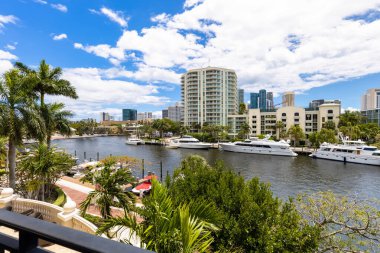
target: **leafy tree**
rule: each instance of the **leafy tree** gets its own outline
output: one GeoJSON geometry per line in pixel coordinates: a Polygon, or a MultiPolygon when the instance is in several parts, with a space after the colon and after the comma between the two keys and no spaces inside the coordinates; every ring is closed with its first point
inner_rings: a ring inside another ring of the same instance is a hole
{"type": "Polygon", "coordinates": [[[311,144],[312,147],[314,148],[318,148],[320,144],[319,139],[319,133],[317,132],[311,132],[313,133],[309,134],[308,139],[311,144]]]}
{"type": "Polygon", "coordinates": [[[322,128],[332,130],[336,131],[334,130],[336,130],[336,126],[334,121],[330,120],[329,120],[323,124],[322,128]]]}
{"type": "Polygon", "coordinates": [[[26,81],[25,77],[21,75],[18,70],[13,69],[5,73],[3,77],[0,81],[0,94],[1,98],[0,103],[0,135],[8,137],[8,152],[9,174],[9,183],[11,188],[15,188],[16,182],[15,176],[16,160],[16,145],[22,145],[22,140],[26,135],[42,138],[45,133],[44,123],[37,110],[37,107],[32,99],[30,91],[25,83],[26,81]]]}
{"type": "Polygon", "coordinates": [[[361,124],[358,126],[360,130],[360,138],[363,140],[365,140],[370,143],[374,143],[377,134],[380,133],[380,129],[378,125],[375,123],[368,123],[364,124],[361,124]]]}
{"type": "MultiPolygon", "coordinates": [[[[144,244],[148,250],[152,250],[156,252],[181,252],[185,253],[198,252],[208,252],[213,239],[210,232],[217,230],[216,226],[211,222],[215,221],[215,211],[210,205],[205,202],[191,202],[176,206],[168,193],[167,189],[154,180],[152,186],[151,195],[143,199],[144,208],[137,208],[134,214],[128,214],[123,217],[117,217],[106,220],[104,224],[99,228],[99,233],[107,232],[112,228],[118,228],[119,231],[128,228],[133,233],[140,237],[143,248],[144,244]],[[140,223],[137,222],[137,215],[144,220],[140,223]]],[[[125,242],[129,243],[129,239],[125,242]]]]}
{"type": "Polygon", "coordinates": [[[343,126],[355,126],[363,122],[363,117],[360,112],[354,111],[345,111],[344,113],[339,116],[339,122],[338,126],[339,128],[343,126]]]}
{"type": "Polygon", "coordinates": [[[298,141],[303,138],[305,138],[305,135],[302,129],[299,125],[294,125],[290,127],[287,134],[292,138],[294,142],[294,146],[296,146],[297,141],[298,141]]]}
{"type": "Polygon", "coordinates": [[[335,130],[330,129],[322,128],[320,132],[318,134],[318,142],[321,143],[325,142],[330,143],[335,143],[337,142],[335,134],[335,130]]]}
{"type": "Polygon", "coordinates": [[[239,106],[239,114],[241,115],[247,113],[246,104],[244,103],[240,103],[239,106]]]}
{"type": "Polygon", "coordinates": [[[163,118],[165,119],[160,119],[154,120],[153,125],[152,123],[152,128],[158,131],[159,131],[160,135],[160,139],[161,138],[163,137],[163,133],[169,131],[171,126],[171,120],[167,118],[163,118]]]}
{"type": "Polygon", "coordinates": [[[95,202],[100,211],[101,214],[104,219],[111,217],[111,206],[123,208],[125,212],[129,212],[130,209],[135,200],[134,195],[130,192],[124,192],[122,186],[133,182],[133,178],[130,169],[125,168],[115,169],[116,159],[112,157],[104,161],[104,167],[100,170],[94,169],[86,174],[81,180],[96,184],[95,185],[95,189],[89,193],[84,201],[80,204],[80,208],[82,216],[86,213],[92,202],[95,202]]]}
{"type": "Polygon", "coordinates": [[[59,151],[54,148],[50,148],[45,144],[40,144],[35,146],[33,151],[29,154],[22,157],[18,170],[21,172],[20,175],[24,175],[19,179],[23,182],[19,186],[21,191],[25,188],[29,193],[29,198],[37,198],[43,201],[45,200],[45,194],[49,197],[53,189],[52,187],[59,178],[75,165],[75,162],[68,153],[59,151]]]}
{"type": "Polygon", "coordinates": [[[360,200],[337,195],[331,192],[319,192],[314,194],[299,196],[297,204],[298,208],[304,219],[304,223],[317,227],[321,232],[318,238],[320,242],[318,247],[317,252],[376,252],[380,247],[380,211],[374,206],[379,206],[378,202],[360,200]]]}
{"type": "Polygon", "coordinates": [[[218,225],[220,230],[212,232],[215,240],[212,246],[213,251],[224,251],[229,252],[233,251],[252,252],[312,252],[317,245],[316,236],[319,232],[308,225],[300,226],[301,218],[295,208],[294,204],[290,201],[285,203],[273,196],[269,185],[261,182],[256,177],[246,182],[242,177],[227,169],[221,162],[213,166],[208,165],[204,158],[197,156],[191,156],[182,161],[180,168],[176,169],[172,179],[167,180],[169,192],[176,206],[184,203],[205,201],[216,208],[219,219],[218,225]]]}

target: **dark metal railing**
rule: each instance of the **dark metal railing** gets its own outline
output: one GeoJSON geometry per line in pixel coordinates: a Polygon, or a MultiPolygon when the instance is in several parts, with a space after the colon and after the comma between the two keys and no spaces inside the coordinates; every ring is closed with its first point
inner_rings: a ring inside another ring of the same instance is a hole
{"type": "Polygon", "coordinates": [[[146,250],[118,242],[98,236],[93,235],[83,232],[38,219],[30,217],[10,211],[4,209],[0,209],[0,226],[4,226],[15,230],[19,232],[19,238],[17,239],[2,233],[0,233],[0,252],[9,251],[12,253],[16,252],[25,253],[51,252],[38,246],[38,240],[41,239],[76,251],[90,253],[104,253],[108,252],[117,253],[147,253],[152,251],[146,250]]]}

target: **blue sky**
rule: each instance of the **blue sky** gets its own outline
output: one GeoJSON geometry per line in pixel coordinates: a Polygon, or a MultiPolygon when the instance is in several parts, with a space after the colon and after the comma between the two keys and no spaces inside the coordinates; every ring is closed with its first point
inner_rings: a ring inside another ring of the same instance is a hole
{"type": "Polygon", "coordinates": [[[63,101],[76,114],[76,118],[98,117],[100,111],[107,111],[118,117],[121,113],[121,108],[135,108],[139,111],[150,111],[157,112],[180,99],[179,76],[188,69],[210,65],[235,69],[238,75],[239,86],[246,90],[246,102],[250,93],[265,88],[279,96],[283,91],[297,91],[296,104],[305,107],[311,99],[342,99],[342,108],[360,108],[360,96],[367,88],[380,87],[380,1],[371,1],[315,0],[306,2],[301,0],[276,1],[220,0],[188,0],[184,1],[130,0],[86,1],[64,0],[2,0],[0,4],[0,73],[6,72],[16,60],[35,67],[44,58],[50,65],[63,67],[65,77],[76,87],[80,97],[77,101],[61,98],[50,98],[51,101],[63,101]]]}

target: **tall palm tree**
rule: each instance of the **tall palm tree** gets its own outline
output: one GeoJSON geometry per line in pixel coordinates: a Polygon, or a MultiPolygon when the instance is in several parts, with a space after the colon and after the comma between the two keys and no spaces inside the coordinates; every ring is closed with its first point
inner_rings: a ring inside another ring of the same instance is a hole
{"type": "MultiPolygon", "coordinates": [[[[133,233],[140,237],[142,245],[148,249],[157,252],[179,252],[183,253],[202,252],[208,252],[213,239],[210,233],[218,228],[212,223],[216,222],[216,212],[208,203],[202,202],[183,204],[179,206],[175,206],[166,188],[154,180],[152,186],[152,191],[149,197],[143,199],[144,208],[136,208],[137,214],[143,218],[143,222],[138,223],[135,214],[128,214],[123,217],[116,217],[106,220],[103,225],[99,228],[99,233],[103,233],[115,228],[119,230],[128,229],[133,233]]],[[[126,240],[127,243],[131,242],[126,240]]]]}
{"type": "Polygon", "coordinates": [[[49,104],[46,104],[45,110],[44,111],[45,115],[43,117],[45,120],[46,130],[46,134],[47,146],[50,147],[52,134],[56,131],[63,135],[67,135],[68,136],[72,134],[71,128],[70,126],[70,122],[68,118],[73,116],[72,112],[67,110],[63,110],[64,108],[64,104],[62,103],[53,103],[49,104]]]}
{"type": "Polygon", "coordinates": [[[111,206],[123,208],[125,212],[129,212],[130,209],[135,200],[133,193],[123,191],[122,186],[133,182],[133,178],[130,169],[120,169],[114,170],[113,167],[117,161],[111,158],[105,162],[104,167],[99,171],[95,170],[86,174],[82,181],[92,182],[91,183],[95,182],[96,188],[88,194],[85,200],[81,204],[80,206],[82,217],[86,212],[94,200],[101,214],[104,219],[111,218],[111,206]]]}
{"type": "Polygon", "coordinates": [[[41,138],[45,133],[44,123],[37,110],[37,106],[31,98],[30,91],[25,84],[25,77],[20,74],[18,70],[13,69],[5,73],[2,80],[0,80],[0,94],[1,98],[0,103],[0,134],[8,137],[8,152],[9,174],[9,183],[11,188],[15,188],[16,149],[16,146],[22,144],[22,140],[24,136],[28,135],[41,138]]]}
{"type": "MultiPolygon", "coordinates": [[[[51,128],[47,125],[52,122],[48,120],[53,116],[49,115],[49,111],[45,104],[45,95],[58,95],[68,97],[75,99],[78,98],[75,88],[71,85],[69,81],[62,79],[61,80],[62,70],[60,67],[52,68],[47,64],[45,60],[42,60],[37,70],[37,71],[30,68],[24,64],[20,62],[16,62],[15,67],[20,70],[23,74],[27,76],[29,80],[29,86],[30,84],[35,95],[39,99],[40,103],[40,110],[43,117],[45,121],[46,128],[51,128]]],[[[43,141],[48,142],[47,138],[43,141]]]]}
{"type": "Polygon", "coordinates": [[[275,125],[276,133],[276,139],[279,139],[281,137],[281,133],[284,129],[285,125],[284,122],[280,121],[277,121],[275,125]]]}
{"type": "Polygon", "coordinates": [[[299,125],[293,125],[289,128],[288,133],[288,134],[294,141],[294,148],[296,145],[297,141],[303,138],[305,138],[305,135],[302,129],[299,125]]]}

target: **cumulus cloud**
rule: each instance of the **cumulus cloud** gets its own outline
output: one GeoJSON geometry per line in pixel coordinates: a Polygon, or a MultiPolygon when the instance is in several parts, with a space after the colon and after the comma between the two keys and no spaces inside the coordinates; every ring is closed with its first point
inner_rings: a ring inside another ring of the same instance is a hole
{"type": "Polygon", "coordinates": [[[68,9],[65,5],[61,4],[51,4],[51,7],[65,13],[69,10],[68,9]]]}
{"type": "Polygon", "coordinates": [[[13,43],[15,44],[7,44],[5,47],[6,49],[11,50],[15,50],[16,48],[17,43],[13,43]]]}
{"type": "Polygon", "coordinates": [[[142,85],[131,82],[115,79],[105,78],[105,70],[94,68],[72,68],[70,69],[64,69],[62,78],[70,81],[72,85],[76,88],[79,98],[78,100],[74,100],[61,97],[54,97],[54,101],[64,101],[68,108],[76,113],[76,118],[98,117],[100,111],[109,106],[113,108],[121,108],[125,106],[136,106],[139,104],[162,105],[170,100],[166,97],[159,95],[159,87],[150,84],[142,85]]]}
{"type": "Polygon", "coordinates": [[[17,19],[18,18],[13,15],[1,15],[0,13],[0,32],[1,30],[5,25],[6,24],[10,23],[15,24],[17,20],[17,19]]]}
{"type": "Polygon", "coordinates": [[[13,67],[12,61],[16,60],[17,58],[18,57],[6,51],[0,50],[0,75],[1,75],[5,72],[13,67]]]}
{"type": "Polygon", "coordinates": [[[115,11],[111,9],[104,7],[103,7],[98,11],[93,9],[89,9],[90,12],[94,14],[103,15],[107,17],[110,20],[118,24],[122,27],[127,27],[128,23],[128,18],[125,17],[123,13],[119,11],[115,11]]]}
{"type": "Polygon", "coordinates": [[[173,79],[188,69],[209,66],[217,66],[235,69],[239,79],[239,86],[249,92],[267,88],[278,94],[289,89],[300,92],[334,82],[380,72],[380,33],[380,16],[372,14],[380,11],[380,0],[347,1],[343,0],[313,0],[309,1],[297,0],[282,1],[278,0],[262,1],[230,0],[187,0],[181,13],[170,15],[163,13],[154,16],[150,19],[158,24],[138,30],[124,30],[121,36],[116,40],[114,45],[103,44],[82,46],[80,49],[107,59],[112,63],[119,66],[128,61],[133,63],[137,69],[136,73],[143,70],[163,70],[157,76],[171,72],[173,79]],[[133,53],[136,57],[127,57],[133,53]]]}
{"type": "Polygon", "coordinates": [[[67,34],[66,34],[62,33],[64,34],[55,35],[53,38],[53,40],[60,40],[67,39],[67,34]]]}

